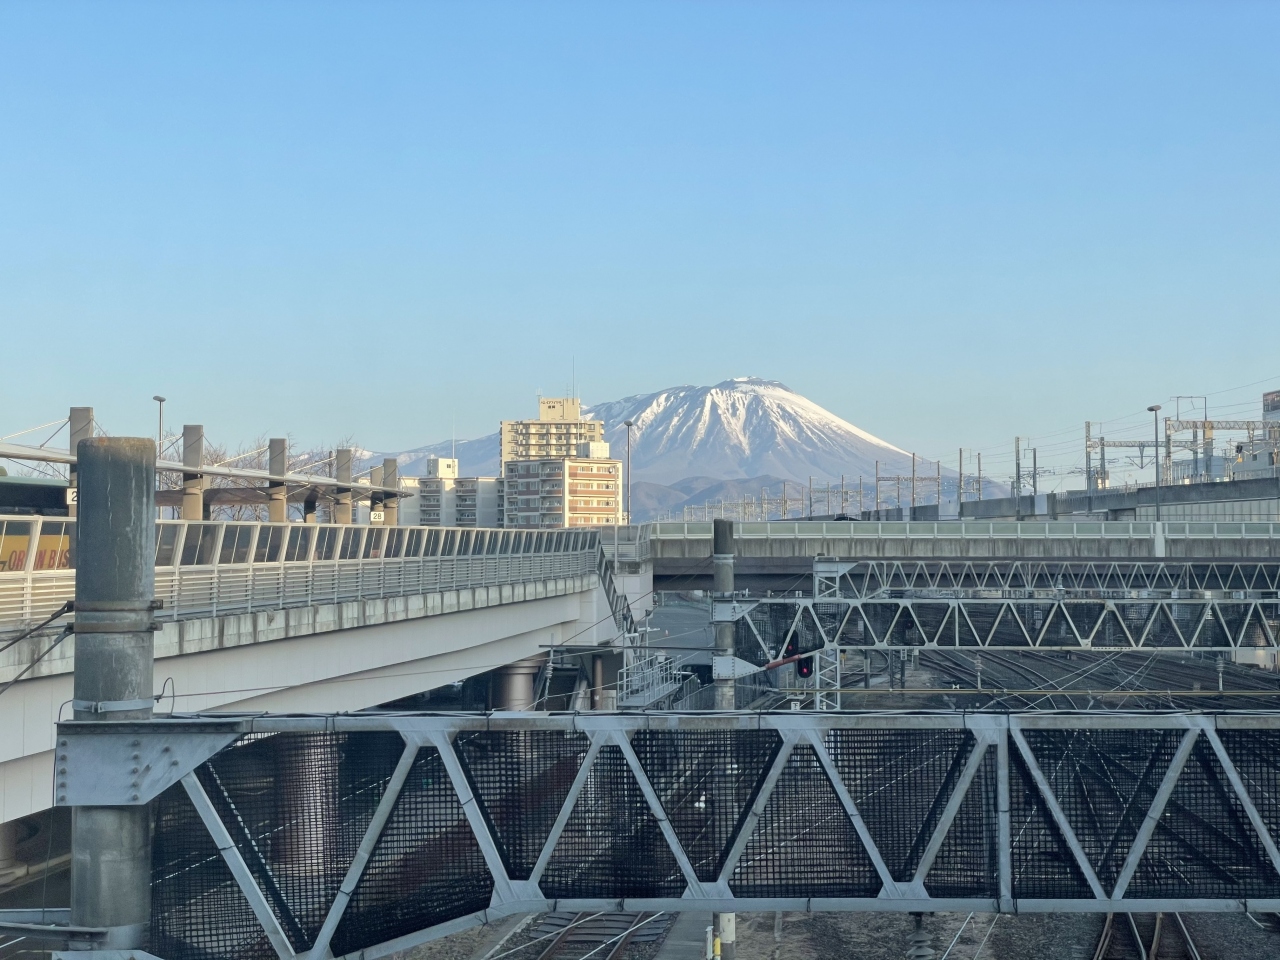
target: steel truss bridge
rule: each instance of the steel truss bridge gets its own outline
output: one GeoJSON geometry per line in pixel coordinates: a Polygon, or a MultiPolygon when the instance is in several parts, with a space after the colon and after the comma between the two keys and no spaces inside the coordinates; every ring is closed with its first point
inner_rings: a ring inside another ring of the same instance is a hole
{"type": "Polygon", "coordinates": [[[150,951],[163,959],[376,957],[513,913],[553,910],[1048,911],[1052,912],[1280,911],[1280,713],[787,713],[198,716],[133,723],[63,723],[59,730],[59,805],[155,803],[150,951]]]}
{"type": "Polygon", "coordinates": [[[1280,563],[1268,562],[890,561],[816,561],[811,596],[747,598],[717,601],[713,620],[735,620],[735,656],[758,667],[784,658],[847,647],[864,649],[890,647],[1168,651],[1219,651],[1280,647],[1280,563]]]}

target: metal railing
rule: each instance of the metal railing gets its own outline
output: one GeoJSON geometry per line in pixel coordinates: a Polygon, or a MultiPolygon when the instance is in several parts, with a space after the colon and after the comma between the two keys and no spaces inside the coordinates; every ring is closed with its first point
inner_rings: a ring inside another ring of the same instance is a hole
{"type": "Polygon", "coordinates": [[[648,654],[627,664],[619,671],[618,686],[618,706],[648,706],[664,698],[680,693],[684,684],[691,676],[688,671],[682,668],[682,663],[665,654],[648,654]]]}
{"type": "MultiPolygon", "coordinates": [[[[799,538],[929,538],[1050,539],[1055,538],[1152,539],[1158,534],[1155,525],[1148,521],[780,521],[735,523],[734,534],[738,539],[799,538]]],[[[1178,521],[1162,523],[1165,538],[1280,538],[1280,522],[1212,522],[1178,521]]],[[[712,522],[663,522],[651,524],[650,539],[712,539],[712,522]]]]}
{"type": "MultiPolygon", "coordinates": [[[[393,597],[592,574],[603,564],[597,530],[555,530],[549,531],[181,521],[159,521],[157,525],[156,597],[162,604],[158,619],[179,619],[365,599],[393,597]]],[[[44,619],[75,595],[70,548],[75,521],[33,517],[0,517],[0,630],[44,619]]]]}

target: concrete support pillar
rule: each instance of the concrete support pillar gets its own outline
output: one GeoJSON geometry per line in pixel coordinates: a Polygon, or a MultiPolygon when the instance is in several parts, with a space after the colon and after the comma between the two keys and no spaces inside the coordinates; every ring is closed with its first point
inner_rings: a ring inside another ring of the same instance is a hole
{"type": "Polygon", "coordinates": [[[183,490],[181,516],[184,520],[207,520],[207,512],[204,500],[205,481],[203,475],[195,471],[204,465],[204,434],[202,425],[184,425],[182,437],[182,460],[184,468],[193,468],[193,472],[183,472],[183,490]]]}
{"type": "Polygon", "coordinates": [[[596,711],[603,709],[604,701],[604,657],[600,654],[592,655],[591,667],[592,671],[591,690],[591,710],[596,711]]]}
{"type": "MultiPolygon", "coordinates": [[[[287,488],[283,481],[271,480],[268,484],[268,521],[274,523],[283,523],[288,521],[287,488]]],[[[288,471],[288,461],[287,440],[283,438],[270,438],[269,443],[269,473],[275,477],[284,476],[288,471]]]]}
{"type": "Polygon", "coordinates": [[[334,522],[340,524],[351,524],[353,520],[352,511],[352,494],[350,486],[341,485],[351,483],[353,467],[353,450],[349,448],[340,448],[336,451],[335,462],[335,477],[341,484],[336,489],[336,500],[334,506],[334,522]]]}
{"type": "MultiPolygon", "coordinates": [[[[398,461],[394,458],[384,458],[382,470],[382,486],[399,489],[398,473],[398,461]]],[[[398,498],[388,495],[384,495],[383,511],[384,515],[384,524],[391,526],[398,526],[398,498]]]]}
{"type": "MultiPolygon", "coordinates": [[[[72,705],[76,721],[149,720],[152,714],[153,664],[152,601],[154,593],[155,526],[155,444],[151,439],[98,437],[80,441],[77,450],[80,477],[79,558],[76,569],[76,639],[72,705]]],[[[72,812],[71,924],[109,929],[107,947],[117,949],[142,948],[150,916],[151,842],[150,810],[145,806],[75,807],[72,812]]]]}
{"type": "Polygon", "coordinates": [[[21,821],[15,820],[0,824],[0,883],[4,883],[21,876],[26,872],[25,866],[17,858],[17,847],[23,832],[23,825],[21,821]]]}
{"type": "MultiPolygon", "coordinates": [[[[70,432],[69,449],[72,454],[77,452],[79,441],[92,437],[93,407],[71,407],[69,413],[69,424],[70,432]]],[[[68,508],[69,516],[76,517],[78,512],[78,504],[76,498],[78,494],[78,465],[73,463],[69,465],[69,485],[68,508]]]]}
{"type": "MultiPolygon", "coordinates": [[[[381,492],[370,491],[369,498],[370,524],[383,524],[385,517],[383,510],[383,496],[381,492]],[[380,519],[375,519],[375,515],[381,515],[380,519]]],[[[370,467],[370,486],[381,486],[383,470],[381,466],[370,467]]]]}
{"type": "Polygon", "coordinates": [[[720,950],[720,957],[724,960],[736,960],[736,913],[721,913],[716,915],[717,928],[719,932],[720,950]]]}
{"type": "Polygon", "coordinates": [[[535,702],[535,680],[546,659],[547,654],[538,654],[501,668],[496,675],[497,688],[494,698],[494,709],[516,711],[532,710],[535,702]]]}
{"type": "MultiPolygon", "coordinates": [[[[734,542],[733,521],[717,518],[713,523],[713,598],[731,599],[734,591],[734,542]]],[[[715,644],[717,656],[734,657],[734,640],[735,626],[732,621],[715,623],[715,644]]],[[[731,710],[735,708],[735,681],[731,678],[715,679],[716,695],[716,709],[731,710]]]]}

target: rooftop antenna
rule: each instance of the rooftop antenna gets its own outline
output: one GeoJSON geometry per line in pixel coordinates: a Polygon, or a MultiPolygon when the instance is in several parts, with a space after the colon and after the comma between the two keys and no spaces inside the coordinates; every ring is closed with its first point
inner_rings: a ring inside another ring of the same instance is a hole
{"type": "Polygon", "coordinates": [[[571,396],[577,400],[576,383],[576,355],[571,355],[571,396]]]}

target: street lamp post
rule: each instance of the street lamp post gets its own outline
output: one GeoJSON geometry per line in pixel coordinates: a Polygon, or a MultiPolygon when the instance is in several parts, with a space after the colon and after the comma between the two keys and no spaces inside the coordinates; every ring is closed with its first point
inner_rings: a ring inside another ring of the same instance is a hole
{"type": "Polygon", "coordinates": [[[1162,405],[1156,404],[1148,407],[1147,410],[1153,414],[1155,475],[1155,522],[1160,523],[1160,480],[1159,420],[1158,415],[1162,405]]]}
{"type": "Polygon", "coordinates": [[[163,430],[163,408],[166,398],[156,394],[152,399],[158,403],[159,407],[158,423],[157,446],[157,460],[162,456],[163,430]]]}
{"type": "Polygon", "coordinates": [[[630,505],[631,489],[631,465],[630,467],[632,429],[634,425],[632,420],[627,420],[623,422],[627,430],[626,453],[626,468],[625,507],[626,520],[629,525],[631,521],[630,505]]]}

